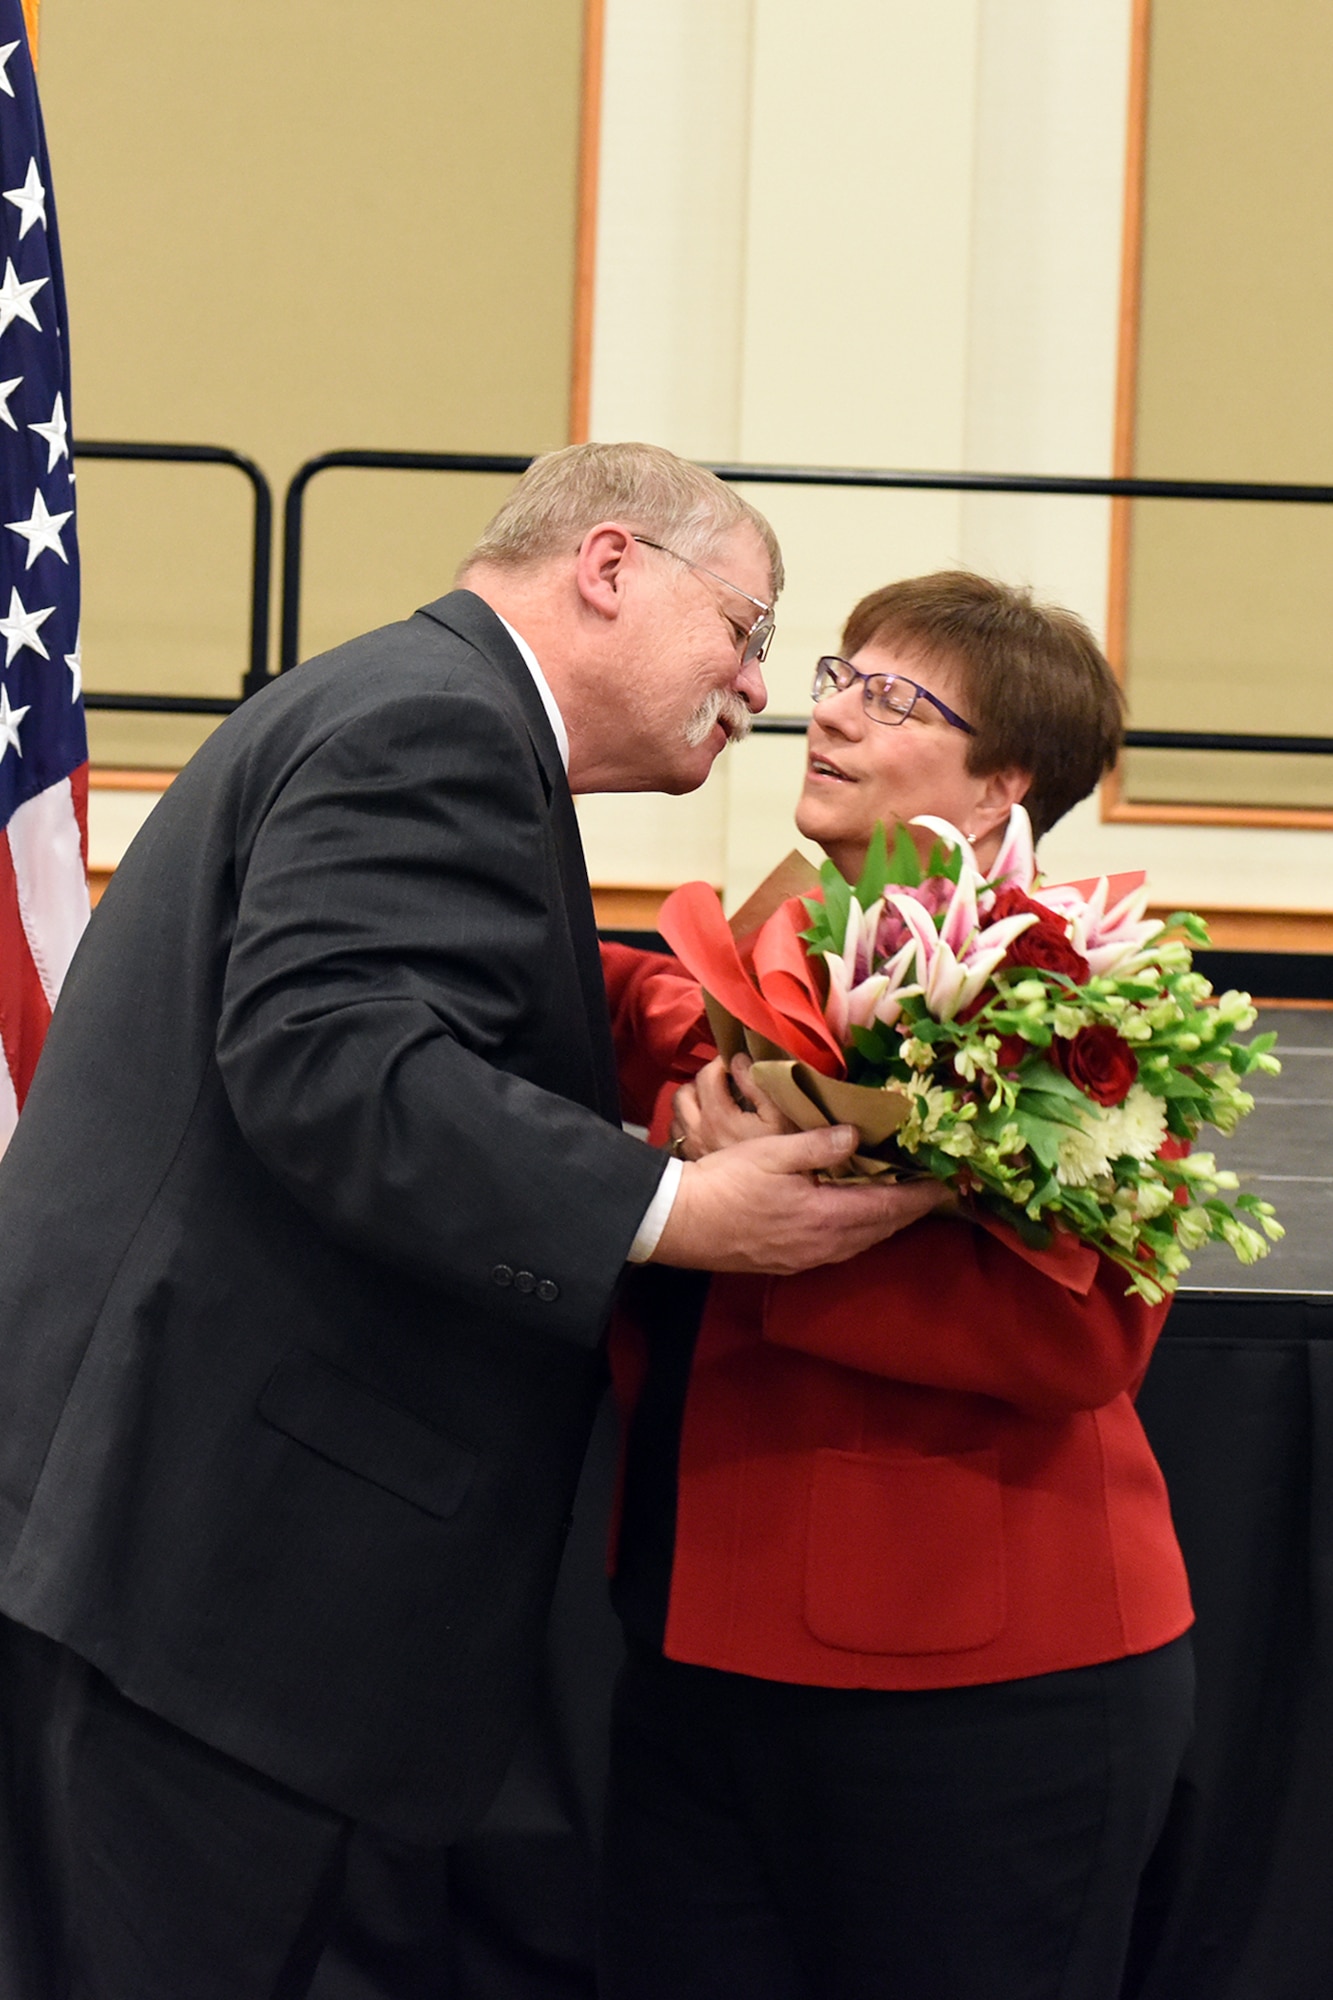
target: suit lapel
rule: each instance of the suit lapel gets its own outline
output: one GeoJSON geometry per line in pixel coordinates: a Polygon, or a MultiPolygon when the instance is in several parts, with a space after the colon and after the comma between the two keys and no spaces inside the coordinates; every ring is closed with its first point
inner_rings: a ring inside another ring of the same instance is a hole
{"type": "Polygon", "coordinates": [[[526,664],[497,615],[472,592],[458,591],[422,609],[424,615],[453,631],[478,650],[502,674],[505,685],[517,702],[543,774],[549,801],[564,905],[587,1022],[598,1111],[613,1122],[620,1121],[619,1089],[594,915],[577,818],[560,753],[543,703],[526,664]]]}

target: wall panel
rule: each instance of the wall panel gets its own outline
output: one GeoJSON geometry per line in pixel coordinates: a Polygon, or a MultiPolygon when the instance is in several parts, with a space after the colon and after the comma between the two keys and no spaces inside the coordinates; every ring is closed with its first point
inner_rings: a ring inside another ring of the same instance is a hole
{"type": "MultiPolygon", "coordinates": [[[[301,458],[337,445],[530,451],[563,442],[569,402],[582,26],[582,0],[515,0],[485,8],[459,0],[382,0],[372,11],[349,0],[231,0],[223,7],[182,6],[177,0],[60,0],[44,9],[42,81],[70,290],[75,424],[84,436],[223,442],[256,457],[280,489],[301,458]]],[[[101,466],[81,471],[87,576],[83,649],[87,686],[214,692],[244,666],[244,486],[228,474],[101,466]]],[[[351,476],[312,497],[309,639],[319,645],[397,615],[446,588],[475,523],[477,500],[409,478],[353,496],[351,476]]],[[[170,763],[188,746],[186,726],[93,721],[102,757],[170,763]]]]}

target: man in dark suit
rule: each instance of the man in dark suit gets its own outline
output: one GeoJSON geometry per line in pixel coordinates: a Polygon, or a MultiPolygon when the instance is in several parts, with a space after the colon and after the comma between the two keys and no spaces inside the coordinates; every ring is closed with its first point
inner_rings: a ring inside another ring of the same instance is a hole
{"type": "Polygon", "coordinates": [[[23,1118],[0,1174],[0,1672],[5,1700],[0,1988],[8,2000],[263,2000],[305,1992],[358,1826],[433,1845],[476,1823],[501,1777],[520,1725],[599,1380],[598,1346],[626,1257],[723,1270],[789,1270],[851,1254],[901,1221],[902,1193],[817,1187],[807,1173],[847,1152],[848,1134],[762,1140],[682,1169],[623,1132],[571,789],[691,789],[765,696],[759,666],[780,574],[768,525],[721,483],[651,448],[588,446],[540,460],[487,532],[454,595],[297,670],[232,716],[177,779],[122,864],[73,966],[23,1118]]]}

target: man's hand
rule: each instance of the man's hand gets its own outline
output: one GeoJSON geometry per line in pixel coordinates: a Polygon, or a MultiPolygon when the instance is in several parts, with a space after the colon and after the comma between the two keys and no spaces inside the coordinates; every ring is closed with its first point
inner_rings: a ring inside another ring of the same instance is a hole
{"type": "Polygon", "coordinates": [[[684,1166],[673,1208],[650,1261],[694,1269],[783,1275],[851,1258],[949,1199],[948,1189],[933,1180],[885,1187],[818,1185],[806,1176],[838,1166],[852,1154],[858,1138],[853,1127],[839,1126],[819,1131],[749,1139],[684,1166]]]}

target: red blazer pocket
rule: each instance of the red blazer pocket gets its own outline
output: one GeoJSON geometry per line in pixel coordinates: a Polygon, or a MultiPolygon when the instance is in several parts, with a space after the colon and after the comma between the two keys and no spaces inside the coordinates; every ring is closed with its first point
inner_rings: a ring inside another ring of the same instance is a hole
{"type": "Polygon", "coordinates": [[[807,1536],[804,1617],[811,1634],[822,1644],[857,1653],[904,1655],[959,1652],[986,1646],[1000,1635],[1006,1610],[1002,1501],[997,1454],[989,1449],[944,1457],[870,1455],[820,1449],[811,1480],[807,1536]]]}

